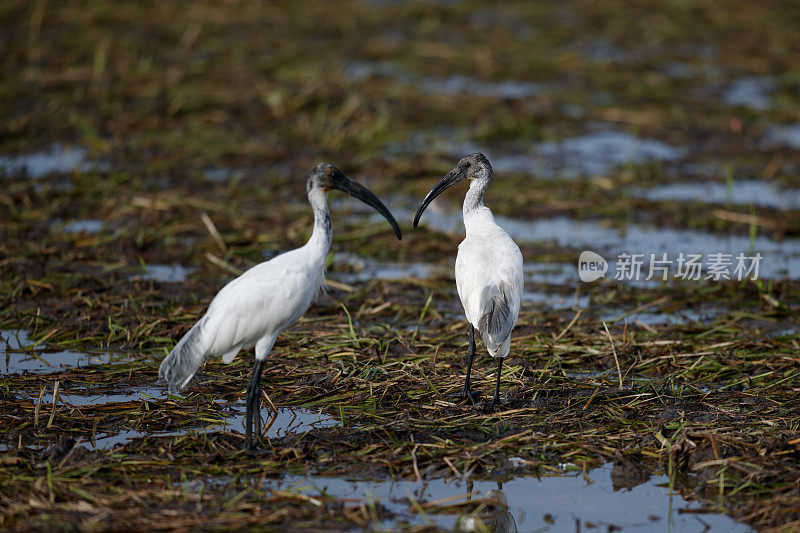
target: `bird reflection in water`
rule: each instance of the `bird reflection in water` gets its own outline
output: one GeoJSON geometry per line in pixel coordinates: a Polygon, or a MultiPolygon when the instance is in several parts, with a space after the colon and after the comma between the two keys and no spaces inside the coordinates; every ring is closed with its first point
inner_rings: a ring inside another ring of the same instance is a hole
{"type": "MultiPolygon", "coordinates": [[[[457,531],[466,532],[517,533],[517,527],[514,517],[509,511],[507,495],[502,491],[502,482],[497,482],[498,489],[489,490],[483,498],[484,503],[472,513],[460,515],[457,520],[456,527],[457,531]]],[[[467,486],[467,501],[471,500],[473,484],[470,480],[467,486]]]]}

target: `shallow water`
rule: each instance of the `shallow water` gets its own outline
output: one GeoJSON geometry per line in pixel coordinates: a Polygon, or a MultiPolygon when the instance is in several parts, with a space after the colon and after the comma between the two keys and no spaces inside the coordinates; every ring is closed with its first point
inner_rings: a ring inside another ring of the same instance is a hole
{"type": "Polygon", "coordinates": [[[81,220],[75,220],[67,223],[61,226],[61,233],[73,233],[96,234],[102,232],[105,228],[105,224],[102,220],[94,219],[85,219],[81,220]]]}
{"type": "Polygon", "coordinates": [[[670,162],[679,160],[687,154],[688,150],[670,145],[654,139],[639,138],[627,132],[605,128],[581,136],[539,143],[517,141],[510,146],[499,147],[476,142],[455,131],[420,131],[413,134],[405,141],[390,144],[386,150],[388,155],[435,154],[452,157],[455,161],[468,153],[483,152],[490,159],[494,172],[526,174],[534,177],[547,179],[564,178],[571,179],[608,173],[616,167],[627,164],[638,164],[661,161],[670,162]]]}
{"type": "MultiPolygon", "coordinates": [[[[141,399],[154,399],[165,398],[167,395],[165,388],[154,386],[149,387],[131,387],[119,392],[99,393],[88,394],[84,392],[72,392],[67,388],[60,388],[58,395],[58,401],[67,403],[72,406],[81,406],[104,405],[114,403],[122,403],[139,401],[141,399]]],[[[52,389],[45,391],[42,400],[43,404],[52,404],[52,389]]],[[[38,401],[38,395],[34,396],[28,396],[28,400],[38,401]]]]}
{"type": "Polygon", "coordinates": [[[507,80],[497,82],[481,80],[463,75],[453,75],[448,77],[420,76],[406,70],[396,63],[385,61],[376,62],[364,61],[356,61],[346,65],[344,72],[352,81],[360,81],[375,77],[382,77],[394,79],[408,85],[412,85],[429,94],[446,95],[461,93],[484,97],[494,97],[508,99],[522,99],[531,97],[540,93],[542,89],[539,83],[525,81],[507,80]]]}
{"type": "Polygon", "coordinates": [[[758,111],[762,111],[772,107],[772,94],[776,88],[776,83],[774,79],[766,77],[746,77],[734,81],[725,88],[722,95],[724,102],[729,105],[746,107],[758,111]]]}
{"type": "Polygon", "coordinates": [[[451,267],[419,262],[380,262],[351,253],[337,253],[334,257],[332,266],[328,273],[328,278],[347,283],[362,282],[372,280],[428,279],[434,277],[453,277],[453,272],[451,267]]]}
{"type": "Polygon", "coordinates": [[[761,148],[781,148],[800,149],[800,124],[789,124],[791,125],[774,126],[769,128],[765,133],[761,140],[761,148]]]}
{"type": "Polygon", "coordinates": [[[707,204],[722,204],[751,205],[785,210],[792,209],[800,209],[800,190],[790,189],[781,189],[774,184],[763,181],[753,180],[743,180],[734,182],[729,188],[725,183],[714,182],[674,183],[646,189],[636,189],[630,192],[632,196],[644,198],[653,201],[695,201],[707,204]]]}
{"type": "Polygon", "coordinates": [[[455,75],[444,78],[428,77],[419,78],[417,85],[428,93],[447,95],[461,93],[484,97],[493,97],[507,99],[525,99],[539,94],[542,90],[540,85],[534,82],[507,80],[496,82],[488,82],[465,76],[455,75]]]}
{"type": "Polygon", "coordinates": [[[578,281],[576,264],[560,263],[531,263],[527,262],[523,264],[524,279],[526,283],[530,283],[557,286],[574,286],[578,281]]]}
{"type": "Polygon", "coordinates": [[[712,321],[725,310],[717,308],[699,311],[693,310],[679,310],[667,313],[663,313],[648,311],[637,312],[628,314],[625,310],[618,309],[603,313],[599,318],[609,323],[615,321],[622,323],[627,322],[631,324],[638,323],[644,324],[648,326],[667,325],[677,325],[693,323],[707,323],[712,321]]]}
{"type": "Polygon", "coordinates": [[[522,299],[523,304],[531,304],[537,307],[543,307],[554,310],[560,310],[576,308],[589,308],[589,297],[586,295],[566,295],[540,291],[529,291],[527,290],[523,292],[522,299]]]}
{"type": "Polygon", "coordinates": [[[19,329],[11,329],[7,330],[0,330],[0,353],[7,351],[13,351],[26,348],[34,344],[33,340],[29,339],[29,335],[27,331],[19,329]]]}
{"type": "Polygon", "coordinates": [[[72,368],[84,366],[128,362],[137,358],[134,354],[123,352],[105,352],[89,353],[70,350],[45,352],[45,344],[34,346],[35,341],[31,340],[27,331],[23,330],[0,330],[0,370],[5,373],[45,373],[56,372],[66,368],[72,368]]]}
{"type": "Polygon", "coordinates": [[[28,373],[39,374],[58,372],[65,369],[96,365],[128,362],[136,358],[132,355],[124,353],[88,353],[70,350],[51,352],[36,351],[20,352],[9,351],[4,353],[0,349],[0,370],[8,374],[28,373]]]}
{"type": "Polygon", "coordinates": [[[197,268],[185,267],[181,265],[153,264],[146,264],[144,272],[134,277],[141,279],[167,283],[176,283],[185,281],[187,276],[195,272],[197,268]]]}
{"type": "MultiPolygon", "coordinates": [[[[267,438],[278,438],[296,434],[300,435],[312,429],[340,426],[340,421],[323,413],[304,408],[278,406],[278,414],[273,413],[271,409],[261,408],[262,426],[267,438]]],[[[118,445],[124,445],[137,438],[194,435],[224,431],[236,432],[245,435],[243,403],[242,408],[231,415],[220,419],[218,423],[204,422],[204,426],[165,431],[150,431],[128,430],[113,434],[104,434],[93,443],[86,441],[82,445],[90,449],[110,449],[118,445]]],[[[122,396],[122,402],[135,401],[147,394],[157,399],[165,396],[156,389],[152,389],[155,394],[148,394],[145,390],[139,391],[139,396],[122,396]]],[[[99,395],[98,404],[109,403],[114,395],[99,395]]],[[[94,397],[84,396],[77,401],[82,402],[94,397]]],[[[86,402],[72,405],[92,405],[86,402]]]]}
{"type": "Polygon", "coordinates": [[[67,174],[77,170],[84,172],[98,168],[100,165],[86,160],[87,152],[85,148],[68,146],[57,143],[43,151],[15,156],[0,156],[0,175],[15,176],[21,175],[33,179],[40,178],[52,173],[67,174]]]}
{"type": "MultiPolygon", "coordinates": [[[[301,434],[313,429],[335,427],[340,425],[341,421],[322,412],[300,407],[276,406],[279,412],[275,413],[269,408],[263,407],[261,411],[263,429],[271,423],[272,424],[266,434],[270,438],[277,438],[292,434],[301,434]]],[[[224,419],[222,423],[216,425],[208,426],[206,430],[214,430],[221,429],[245,434],[244,419],[244,407],[240,411],[224,419]]]]}
{"type": "Polygon", "coordinates": [[[204,177],[208,180],[217,183],[221,183],[244,177],[247,173],[245,170],[222,167],[213,167],[204,169],[203,172],[204,177]]]}
{"type": "MultiPolygon", "coordinates": [[[[667,476],[653,476],[639,485],[628,489],[618,485],[635,485],[620,478],[610,464],[589,472],[586,478],[578,474],[541,477],[518,477],[500,484],[493,481],[476,481],[470,484],[461,480],[399,481],[355,481],[317,476],[294,476],[265,480],[262,488],[294,492],[323,500],[325,496],[345,500],[347,504],[377,502],[397,515],[395,519],[382,521],[377,525],[383,528],[394,528],[403,523],[414,525],[432,524],[447,530],[471,531],[476,517],[494,525],[496,531],[559,531],[628,530],[648,532],[677,531],[693,532],[716,531],[751,531],[746,525],[738,524],[725,515],[696,511],[702,508],[700,504],[683,499],[680,495],[669,493],[667,476]],[[484,497],[493,500],[498,505],[475,512],[475,508],[461,507],[460,512],[446,511],[443,507],[428,505],[444,498],[454,498],[440,505],[452,505],[484,497]],[[425,510],[425,515],[415,512],[412,499],[425,510]]],[[[198,482],[189,485],[192,490],[199,490],[198,482]]]]}
{"type": "Polygon", "coordinates": [[[601,38],[597,38],[588,43],[584,50],[583,55],[592,62],[600,64],[613,63],[619,63],[627,61],[631,59],[631,54],[626,50],[622,49],[605,39],[601,38]]]}
{"type": "Polygon", "coordinates": [[[639,164],[655,161],[676,161],[685,155],[686,150],[672,146],[657,140],[639,138],[627,132],[606,129],[578,137],[569,138],[559,142],[544,142],[535,147],[536,156],[545,160],[538,170],[534,166],[531,173],[546,175],[553,172],[563,177],[572,177],[597,175],[606,173],[615,167],[627,164],[639,164]]]}

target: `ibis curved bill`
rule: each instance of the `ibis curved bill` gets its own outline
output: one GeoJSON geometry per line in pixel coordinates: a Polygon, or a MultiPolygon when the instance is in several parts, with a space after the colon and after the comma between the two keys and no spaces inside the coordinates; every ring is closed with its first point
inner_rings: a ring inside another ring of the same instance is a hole
{"type": "MultiPolygon", "coordinates": [[[[309,175],[306,185],[308,198],[314,213],[314,227],[311,236],[306,244],[255,266],[223,287],[213,299],[206,313],[180,340],[159,366],[159,376],[166,381],[171,391],[185,387],[205,360],[212,356],[221,356],[224,363],[230,363],[240,350],[255,347],[255,366],[247,389],[246,404],[246,447],[251,447],[254,412],[258,412],[261,392],[260,382],[263,364],[280,333],[295,323],[305,312],[325,284],[325,266],[332,239],[331,221],[327,201],[327,191],[334,189],[343,191],[371,206],[388,220],[400,240],[402,235],[395,219],[383,203],[369,190],[349,178],[335,166],[323,163],[314,168],[309,175]]],[[[261,436],[261,416],[256,416],[256,436],[261,436]]]]}
{"type": "Polygon", "coordinates": [[[500,403],[499,391],[502,361],[509,354],[511,333],[519,316],[523,286],[522,256],[518,247],[505,231],[495,223],[491,210],[483,205],[484,194],[492,180],[492,166],[482,153],[474,153],[465,157],[431,189],[421,203],[415,215],[414,228],[418,226],[421,215],[431,202],[449,187],[465,179],[471,182],[463,204],[463,219],[467,235],[459,246],[455,266],[455,275],[458,293],[469,325],[469,348],[467,360],[467,374],[462,394],[474,402],[474,394],[470,388],[470,375],[475,352],[475,330],[477,329],[490,355],[497,359],[497,377],[494,396],[490,409],[500,403]]]}

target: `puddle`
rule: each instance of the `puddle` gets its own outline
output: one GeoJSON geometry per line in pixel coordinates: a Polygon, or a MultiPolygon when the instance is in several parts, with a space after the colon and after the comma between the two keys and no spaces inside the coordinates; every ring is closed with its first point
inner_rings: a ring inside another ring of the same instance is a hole
{"type": "Polygon", "coordinates": [[[430,94],[449,95],[461,93],[484,97],[493,97],[507,99],[523,99],[538,95],[542,89],[540,84],[532,82],[509,80],[497,82],[485,81],[462,75],[455,75],[443,78],[430,76],[418,76],[404,69],[395,63],[384,61],[373,62],[369,61],[357,61],[349,64],[344,68],[345,75],[355,82],[375,77],[392,78],[405,84],[414,86],[430,94]]]}
{"type": "MultiPolygon", "coordinates": [[[[396,515],[390,520],[384,520],[372,525],[384,529],[396,529],[403,525],[434,526],[450,531],[534,531],[543,532],[597,530],[606,531],[629,530],[647,532],[677,531],[696,532],[714,531],[739,532],[752,531],[746,525],[738,524],[726,515],[704,512],[702,503],[686,501],[680,495],[669,492],[667,476],[643,476],[643,480],[628,479],[609,464],[590,472],[586,478],[576,474],[544,477],[519,477],[501,484],[494,481],[479,481],[471,482],[438,479],[418,482],[406,481],[355,481],[317,476],[287,476],[263,481],[263,488],[298,493],[314,498],[336,498],[346,505],[378,503],[396,515]],[[489,505],[465,504],[483,498],[489,505]],[[424,509],[424,514],[414,512],[415,507],[424,509]]],[[[185,490],[202,490],[202,482],[195,481],[185,485],[185,490]]],[[[209,483],[222,482],[211,479],[209,483]]]]}
{"type": "Polygon", "coordinates": [[[44,344],[31,348],[36,343],[29,338],[27,330],[0,330],[0,371],[7,374],[18,373],[47,373],[54,372],[64,369],[92,365],[110,364],[126,362],[136,359],[136,355],[129,353],[113,353],[109,352],[89,353],[69,350],[49,352],[43,351],[44,344]]]}
{"type": "Polygon", "coordinates": [[[144,266],[145,272],[131,277],[135,279],[150,280],[158,282],[171,283],[176,283],[185,281],[187,276],[195,272],[196,268],[179,265],[153,264],[149,264],[144,266]]]}
{"type": "Polygon", "coordinates": [[[667,162],[680,160],[688,151],[653,139],[643,139],[626,132],[608,129],[595,132],[557,142],[551,141],[540,143],[527,147],[517,144],[517,152],[511,152],[507,146],[503,151],[471,141],[454,132],[416,132],[405,141],[390,144],[386,150],[389,155],[438,154],[456,159],[473,152],[483,152],[490,159],[494,172],[526,174],[538,178],[554,179],[559,178],[573,179],[581,177],[605,174],[619,166],[627,164],[639,164],[662,161],[667,162]]]}
{"type": "MultiPolygon", "coordinates": [[[[315,411],[306,408],[277,406],[278,411],[277,415],[270,409],[262,408],[262,428],[270,424],[273,416],[275,419],[267,432],[268,438],[277,438],[292,434],[301,434],[313,429],[319,429],[339,426],[341,421],[319,411],[315,411]]],[[[220,424],[215,424],[207,427],[206,430],[214,431],[219,430],[234,431],[245,434],[244,420],[245,416],[243,408],[242,411],[228,417],[220,424]]]]}
{"type": "Polygon", "coordinates": [[[222,168],[207,168],[203,170],[204,177],[208,180],[217,183],[222,183],[227,181],[231,181],[235,179],[239,179],[245,176],[246,172],[240,169],[222,168]]]}
{"type": "Polygon", "coordinates": [[[589,299],[588,295],[567,295],[557,294],[539,291],[524,291],[522,297],[522,303],[533,304],[538,307],[544,307],[554,310],[560,310],[576,308],[589,308],[589,299]]]}
{"type": "Polygon", "coordinates": [[[95,234],[102,232],[105,228],[105,224],[103,221],[96,219],[86,219],[82,220],[77,220],[64,224],[61,228],[62,233],[72,233],[95,234]]]}
{"type": "Polygon", "coordinates": [[[722,95],[724,102],[729,105],[746,107],[758,111],[769,109],[772,105],[772,94],[776,88],[776,82],[772,78],[760,77],[746,77],[734,81],[725,88],[722,95]]]}
{"type": "Polygon", "coordinates": [[[536,148],[537,155],[546,159],[545,169],[554,169],[561,175],[572,176],[604,174],[615,167],[627,164],[638,164],[656,161],[674,161],[680,159],[685,154],[684,150],[653,139],[642,139],[626,132],[605,130],[578,137],[567,139],[559,143],[549,142],[539,144],[536,148]]]}
{"type": "Polygon", "coordinates": [[[29,339],[28,332],[24,330],[12,329],[8,330],[0,330],[0,356],[5,352],[10,351],[14,351],[26,348],[34,344],[35,341],[29,339]]]}
{"type": "Polygon", "coordinates": [[[638,323],[650,326],[667,325],[665,326],[695,323],[707,323],[711,322],[724,311],[720,309],[700,311],[690,310],[682,310],[661,313],[657,312],[639,312],[625,315],[627,311],[618,309],[604,314],[599,318],[609,323],[615,321],[621,324],[627,322],[630,324],[638,323]]]}
{"type": "Polygon", "coordinates": [[[427,92],[436,94],[447,95],[463,93],[484,97],[493,97],[505,99],[524,99],[537,95],[542,91],[538,83],[509,80],[498,82],[487,82],[464,76],[455,75],[444,78],[425,77],[419,80],[418,85],[427,92]]]}
{"type": "MultiPolygon", "coordinates": [[[[696,201],[708,204],[722,204],[751,205],[785,210],[792,209],[800,209],[800,190],[782,190],[775,185],[767,182],[755,180],[742,180],[734,182],[730,188],[724,183],[714,182],[676,183],[645,189],[637,189],[631,192],[632,196],[643,198],[653,201],[696,201]]],[[[797,133],[800,137],[800,128],[797,133]]]]}
{"type": "MultiPolygon", "coordinates": [[[[124,391],[116,393],[109,393],[87,394],[80,392],[73,392],[64,389],[60,389],[58,395],[58,401],[73,406],[88,406],[103,405],[115,403],[135,402],[147,397],[158,399],[166,397],[166,390],[162,387],[132,387],[124,391]]],[[[43,405],[52,405],[52,388],[48,388],[45,393],[42,400],[43,405]]],[[[26,398],[35,403],[39,400],[37,395],[26,398]]]]}
{"type": "Polygon", "coordinates": [[[575,285],[577,278],[577,268],[575,264],[559,263],[523,263],[523,269],[525,282],[539,284],[559,286],[564,286],[575,285]]]}
{"type": "Polygon", "coordinates": [[[395,263],[391,262],[379,262],[351,253],[337,253],[334,257],[332,267],[329,272],[331,278],[345,283],[365,282],[371,280],[429,279],[435,277],[454,277],[452,266],[444,266],[418,262],[395,263]]]}
{"type": "Polygon", "coordinates": [[[659,71],[670,78],[679,79],[719,78],[722,74],[722,70],[717,66],[711,63],[706,62],[696,63],[691,63],[676,61],[667,63],[659,67],[659,71]]]}
{"type": "Polygon", "coordinates": [[[47,149],[40,152],[15,156],[0,156],[0,175],[11,176],[23,176],[34,179],[40,178],[52,173],[69,174],[76,170],[84,172],[99,168],[100,165],[86,160],[87,150],[80,147],[72,147],[56,143],[52,145],[47,149]]]}
{"type": "Polygon", "coordinates": [[[69,350],[53,352],[32,351],[22,352],[6,351],[5,354],[0,347],[0,370],[6,374],[29,373],[37,374],[57,372],[64,369],[82,367],[86,366],[129,362],[136,358],[132,354],[120,353],[101,353],[93,354],[69,350]]]}
{"type": "Polygon", "coordinates": [[[800,124],[791,124],[793,125],[772,126],[767,130],[761,140],[760,144],[762,148],[781,148],[800,149],[800,124]]]}
{"type": "Polygon", "coordinates": [[[622,63],[631,59],[631,55],[626,51],[614,45],[606,39],[599,38],[591,41],[585,48],[583,55],[592,62],[597,64],[622,63]]]}
{"type": "MultiPolygon", "coordinates": [[[[340,421],[321,412],[316,412],[306,408],[278,407],[278,414],[272,422],[273,415],[272,409],[262,408],[262,426],[265,430],[268,425],[272,424],[266,432],[268,438],[277,438],[289,435],[301,435],[309,430],[339,426],[340,421]]],[[[193,435],[223,431],[233,431],[244,435],[244,407],[241,411],[222,419],[218,422],[208,422],[206,426],[167,431],[150,431],[128,430],[113,434],[104,434],[93,443],[87,441],[81,444],[90,449],[111,449],[118,445],[124,445],[137,438],[152,437],[166,437],[186,435],[193,435]]],[[[139,396],[122,396],[122,402],[135,401],[145,393],[156,398],[163,397],[165,393],[163,389],[155,388],[139,390],[139,396]],[[149,389],[155,393],[150,395],[149,389]]],[[[112,403],[111,395],[101,395],[101,403],[112,403]]],[[[219,405],[227,405],[227,402],[219,401],[219,405]]],[[[91,396],[81,397],[88,400],[91,396]]]]}

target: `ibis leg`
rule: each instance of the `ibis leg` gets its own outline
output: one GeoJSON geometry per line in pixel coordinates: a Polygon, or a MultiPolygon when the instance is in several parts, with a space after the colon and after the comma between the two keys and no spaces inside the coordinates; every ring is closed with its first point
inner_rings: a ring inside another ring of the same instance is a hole
{"type": "Polygon", "coordinates": [[[469,344],[467,364],[467,371],[463,394],[466,397],[471,398],[470,380],[472,367],[476,349],[474,331],[474,327],[471,323],[469,326],[469,344]]]}
{"type": "Polygon", "coordinates": [[[457,393],[454,393],[449,396],[461,399],[466,397],[474,405],[480,396],[480,391],[471,391],[470,384],[471,371],[476,349],[474,328],[470,323],[469,328],[469,348],[467,356],[467,374],[463,390],[457,393]]]}
{"type": "Polygon", "coordinates": [[[500,404],[500,398],[499,394],[500,388],[500,381],[502,365],[504,358],[499,357],[497,360],[497,371],[495,392],[494,397],[490,405],[490,409],[494,409],[494,407],[500,404]]]}
{"type": "MultiPolygon", "coordinates": [[[[250,381],[247,388],[246,399],[246,411],[245,430],[246,438],[245,445],[247,449],[253,449],[253,444],[252,435],[253,417],[256,411],[260,401],[260,382],[261,378],[263,361],[256,359],[256,361],[250,381]]],[[[259,417],[257,425],[257,434],[260,438],[260,412],[256,415],[259,417]]]]}

